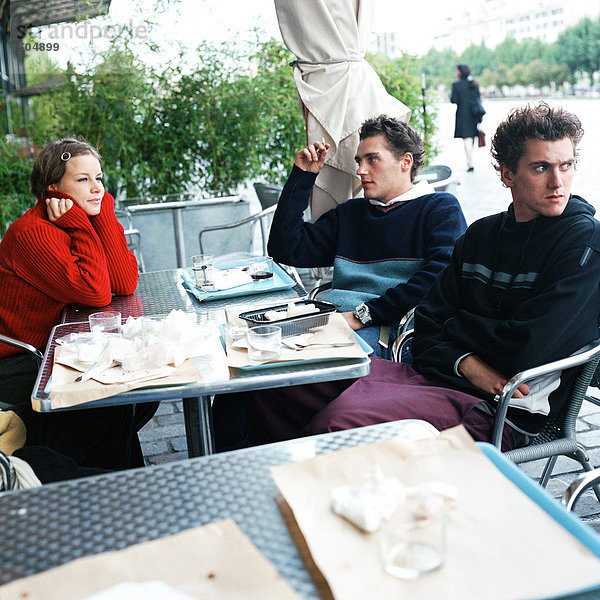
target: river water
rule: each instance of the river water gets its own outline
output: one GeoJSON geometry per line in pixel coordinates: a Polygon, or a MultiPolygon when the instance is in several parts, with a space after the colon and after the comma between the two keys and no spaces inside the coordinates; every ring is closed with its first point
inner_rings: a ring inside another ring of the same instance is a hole
{"type": "MultiPolygon", "coordinates": [[[[501,122],[512,108],[526,104],[528,101],[515,99],[484,99],[484,106],[487,112],[482,123],[482,128],[486,132],[487,142],[485,148],[474,148],[475,172],[467,173],[462,140],[453,138],[456,105],[445,102],[440,104],[438,113],[439,119],[438,139],[441,152],[433,162],[437,164],[445,164],[451,167],[456,183],[449,189],[460,201],[468,223],[487,215],[505,210],[511,201],[510,192],[501,185],[499,177],[491,163],[489,141],[499,122],[501,122]]],[[[567,97],[546,99],[551,106],[560,106],[576,114],[582,122],[585,133],[579,148],[580,159],[572,188],[572,192],[583,197],[595,207],[600,217],[600,99],[567,97]]],[[[539,100],[528,100],[533,104],[539,100]]]]}

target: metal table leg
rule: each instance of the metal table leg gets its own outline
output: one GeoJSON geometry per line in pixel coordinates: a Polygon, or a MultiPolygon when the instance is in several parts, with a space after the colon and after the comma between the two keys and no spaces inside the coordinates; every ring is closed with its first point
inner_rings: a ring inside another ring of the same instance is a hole
{"type": "Polygon", "coordinates": [[[186,267],[187,260],[184,237],[183,220],[183,208],[173,208],[172,215],[173,219],[175,243],[176,251],[177,265],[180,269],[186,267]]]}
{"type": "Polygon", "coordinates": [[[188,450],[188,454],[189,458],[207,455],[214,453],[214,447],[212,421],[212,402],[213,396],[201,396],[192,398],[183,398],[183,408],[188,450]]]}

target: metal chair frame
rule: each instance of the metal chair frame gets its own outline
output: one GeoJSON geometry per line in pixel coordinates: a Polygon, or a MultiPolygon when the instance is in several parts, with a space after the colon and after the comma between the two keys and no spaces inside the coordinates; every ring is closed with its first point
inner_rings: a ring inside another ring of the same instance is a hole
{"type": "Polygon", "coordinates": [[[0,342],[10,346],[18,348],[32,355],[35,359],[39,368],[41,365],[43,357],[43,353],[38,349],[31,345],[21,341],[2,334],[0,334],[0,342]]]}
{"type": "Polygon", "coordinates": [[[138,263],[138,269],[140,273],[146,272],[145,263],[143,258],[143,254],[141,250],[141,234],[139,230],[133,226],[133,218],[131,212],[125,207],[121,208],[115,208],[115,214],[118,219],[125,219],[126,221],[127,227],[124,226],[124,232],[128,247],[134,254],[138,263]]]}
{"type": "MultiPolygon", "coordinates": [[[[594,383],[593,376],[599,381],[600,373],[596,374],[600,357],[600,340],[598,339],[590,349],[575,355],[518,373],[509,380],[500,395],[496,397],[498,404],[494,426],[492,442],[497,448],[501,448],[502,434],[510,401],[514,392],[520,385],[540,376],[576,367],[580,368],[563,408],[558,415],[549,417],[541,432],[531,440],[530,444],[524,447],[511,450],[504,453],[510,460],[517,464],[547,458],[539,483],[545,488],[553,470],[558,456],[564,455],[578,462],[587,473],[593,470],[589,457],[576,438],[576,421],[584,399],[598,402],[586,395],[587,388],[594,383]]],[[[409,330],[397,338],[392,349],[393,358],[396,362],[408,343],[412,343],[413,330],[409,330]]],[[[596,482],[588,486],[593,486],[595,494],[600,502],[600,485],[596,482]]]]}
{"type": "Polygon", "coordinates": [[[199,241],[200,253],[205,253],[205,247],[202,240],[203,236],[210,232],[230,230],[248,224],[252,224],[252,234],[257,223],[260,227],[262,248],[262,255],[267,256],[267,245],[269,233],[273,215],[276,209],[276,204],[270,207],[243,219],[233,222],[225,224],[212,226],[204,228],[199,232],[199,241]]]}
{"type": "Polygon", "coordinates": [[[263,210],[277,204],[282,190],[284,186],[271,185],[257,182],[253,184],[256,193],[263,210]]]}
{"type": "Polygon", "coordinates": [[[584,472],[574,479],[565,491],[561,499],[561,504],[569,511],[573,509],[577,501],[583,492],[592,487],[596,490],[600,484],[600,468],[596,468],[592,470],[584,472]]]}
{"type": "MultiPolygon", "coordinates": [[[[514,392],[520,385],[540,376],[576,367],[580,367],[567,399],[559,414],[548,418],[541,432],[533,438],[529,445],[511,450],[504,453],[508,458],[517,464],[539,459],[548,458],[540,479],[540,484],[545,487],[554,468],[558,456],[563,455],[579,462],[585,471],[592,471],[589,457],[576,438],[576,421],[587,391],[600,359],[600,340],[597,340],[590,349],[575,355],[518,373],[507,382],[501,394],[497,397],[498,403],[492,443],[500,449],[503,429],[510,400],[514,392]]],[[[600,502],[600,486],[595,485],[594,491],[600,502]]]]}

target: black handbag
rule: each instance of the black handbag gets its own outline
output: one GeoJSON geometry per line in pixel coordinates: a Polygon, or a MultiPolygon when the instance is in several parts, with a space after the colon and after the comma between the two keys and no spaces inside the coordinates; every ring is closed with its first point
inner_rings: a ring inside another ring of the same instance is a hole
{"type": "Polygon", "coordinates": [[[478,124],[481,121],[486,113],[481,101],[481,99],[478,95],[471,100],[470,109],[472,115],[478,124]]]}

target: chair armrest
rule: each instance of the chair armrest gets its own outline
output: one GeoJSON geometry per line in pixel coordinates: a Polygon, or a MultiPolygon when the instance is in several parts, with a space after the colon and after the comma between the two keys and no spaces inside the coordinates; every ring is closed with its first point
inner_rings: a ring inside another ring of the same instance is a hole
{"type": "Polygon", "coordinates": [[[395,362],[401,362],[402,354],[404,348],[412,339],[414,332],[414,327],[410,326],[414,322],[412,318],[414,314],[415,308],[413,307],[403,316],[398,325],[397,336],[392,347],[392,360],[395,362]]]}
{"type": "Polygon", "coordinates": [[[10,346],[18,348],[25,351],[34,356],[38,364],[38,368],[40,366],[43,358],[43,353],[32,345],[26,343],[4,335],[0,334],[0,342],[10,346]]]}
{"type": "MultiPolygon", "coordinates": [[[[591,348],[583,352],[575,354],[565,358],[520,372],[515,375],[506,383],[500,396],[495,396],[498,403],[495,420],[492,443],[498,448],[501,448],[502,434],[506,416],[513,393],[520,385],[538,377],[582,365],[600,357],[600,340],[596,340],[591,348]]],[[[594,363],[594,370],[596,366],[594,363]]]]}
{"type": "Polygon", "coordinates": [[[591,471],[585,472],[575,478],[565,491],[561,499],[561,503],[566,509],[571,511],[579,497],[584,491],[593,486],[600,483],[600,468],[596,468],[591,471]]]}
{"type": "Polygon", "coordinates": [[[332,285],[332,282],[326,282],[326,283],[319,285],[312,289],[309,295],[309,299],[313,300],[316,299],[317,295],[320,293],[329,289],[331,289],[332,285]]]}

